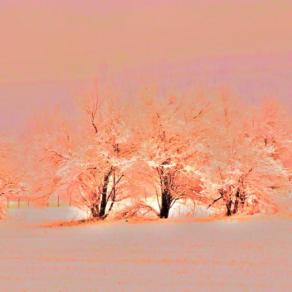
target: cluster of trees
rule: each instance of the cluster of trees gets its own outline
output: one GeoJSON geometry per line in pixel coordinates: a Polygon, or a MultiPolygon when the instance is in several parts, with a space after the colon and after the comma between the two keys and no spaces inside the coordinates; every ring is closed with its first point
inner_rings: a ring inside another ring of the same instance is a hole
{"type": "Polygon", "coordinates": [[[0,134],[0,219],[5,216],[4,209],[6,204],[7,198],[16,199],[20,198],[25,191],[22,181],[23,176],[22,175],[23,172],[19,170],[18,165],[20,165],[20,160],[18,156],[20,153],[16,143],[12,140],[0,134]]]}
{"type": "MultiPolygon", "coordinates": [[[[58,196],[65,202],[87,210],[92,218],[104,219],[110,216],[124,217],[135,216],[157,216],[161,218],[168,218],[173,207],[178,201],[182,203],[192,202],[214,213],[223,213],[229,216],[237,214],[253,214],[263,212],[273,212],[277,210],[277,197],[287,195],[291,189],[291,146],[292,142],[291,117],[275,102],[263,102],[259,105],[248,104],[226,95],[210,98],[190,94],[177,98],[153,98],[149,94],[138,100],[130,100],[94,95],[82,101],[80,112],[74,115],[74,119],[67,121],[61,114],[47,115],[43,113],[22,142],[21,166],[15,171],[15,163],[8,159],[14,167],[10,168],[8,163],[1,160],[7,158],[4,144],[0,151],[1,155],[0,174],[0,188],[1,196],[19,193],[29,196],[44,204],[53,196],[58,196]],[[15,174],[20,172],[22,167],[22,175],[21,179],[15,174]]],[[[13,152],[14,147],[8,147],[13,152]]]]}

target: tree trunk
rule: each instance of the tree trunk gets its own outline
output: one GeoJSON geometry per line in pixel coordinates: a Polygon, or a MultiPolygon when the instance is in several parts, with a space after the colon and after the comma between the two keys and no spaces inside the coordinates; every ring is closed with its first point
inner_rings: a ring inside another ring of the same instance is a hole
{"type": "Polygon", "coordinates": [[[92,218],[97,219],[95,218],[99,218],[99,208],[98,204],[94,204],[90,209],[92,218]]]}
{"type": "Polygon", "coordinates": [[[171,195],[169,191],[168,190],[164,190],[162,193],[161,200],[160,217],[161,218],[168,218],[171,205],[172,200],[171,199],[171,195]]]}
{"type": "Polygon", "coordinates": [[[109,180],[112,170],[110,170],[108,174],[104,177],[104,181],[101,196],[101,201],[100,205],[99,216],[100,218],[104,218],[105,216],[106,209],[107,203],[107,195],[109,180]]]}
{"type": "Polygon", "coordinates": [[[227,216],[231,216],[232,214],[232,200],[230,200],[226,203],[226,207],[227,211],[226,214],[227,216]]]}
{"type": "Polygon", "coordinates": [[[239,209],[239,200],[237,197],[234,204],[234,207],[232,212],[233,214],[237,214],[239,209]]]}
{"type": "Polygon", "coordinates": [[[238,211],[239,206],[240,192],[240,191],[238,188],[235,196],[235,200],[232,212],[232,214],[237,214],[239,210],[238,211]]]}

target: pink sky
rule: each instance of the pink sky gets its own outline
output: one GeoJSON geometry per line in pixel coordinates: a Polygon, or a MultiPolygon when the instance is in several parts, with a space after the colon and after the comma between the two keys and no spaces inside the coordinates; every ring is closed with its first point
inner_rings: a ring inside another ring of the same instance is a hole
{"type": "Polygon", "coordinates": [[[70,99],[94,79],[105,80],[125,92],[154,83],[166,88],[182,89],[192,85],[226,86],[250,98],[259,95],[273,95],[285,100],[289,100],[292,85],[292,2],[281,0],[276,1],[268,0],[257,1],[245,0],[200,0],[176,0],[107,1],[63,0],[2,0],[0,4],[0,34],[1,38],[0,61],[0,129],[15,128],[27,118],[31,112],[58,102],[63,108],[70,108],[70,99]]]}

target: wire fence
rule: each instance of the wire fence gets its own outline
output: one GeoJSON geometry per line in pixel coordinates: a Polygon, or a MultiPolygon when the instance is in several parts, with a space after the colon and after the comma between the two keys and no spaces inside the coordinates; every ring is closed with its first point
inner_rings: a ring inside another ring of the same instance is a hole
{"type": "Polygon", "coordinates": [[[72,206],[71,201],[72,200],[68,200],[68,202],[61,201],[59,196],[55,197],[57,198],[50,199],[46,201],[44,201],[40,198],[18,198],[16,199],[6,198],[6,207],[10,209],[19,208],[41,207],[54,208],[58,208],[63,207],[72,206]]]}

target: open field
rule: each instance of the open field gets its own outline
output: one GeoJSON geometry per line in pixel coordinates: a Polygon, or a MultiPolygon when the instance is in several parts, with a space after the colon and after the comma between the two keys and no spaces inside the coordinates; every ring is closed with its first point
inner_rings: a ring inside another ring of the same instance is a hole
{"type": "MultiPolygon", "coordinates": [[[[17,209],[10,210],[10,218],[0,223],[1,241],[0,291],[236,291],[291,291],[292,287],[291,277],[292,273],[292,223],[291,219],[269,218],[258,218],[244,221],[188,222],[160,221],[152,223],[108,223],[75,227],[49,228],[33,226],[32,222],[45,222],[53,217],[60,219],[65,210],[52,208],[47,210],[17,209]]],[[[76,214],[67,211],[67,219],[76,218],[76,214]]]]}

